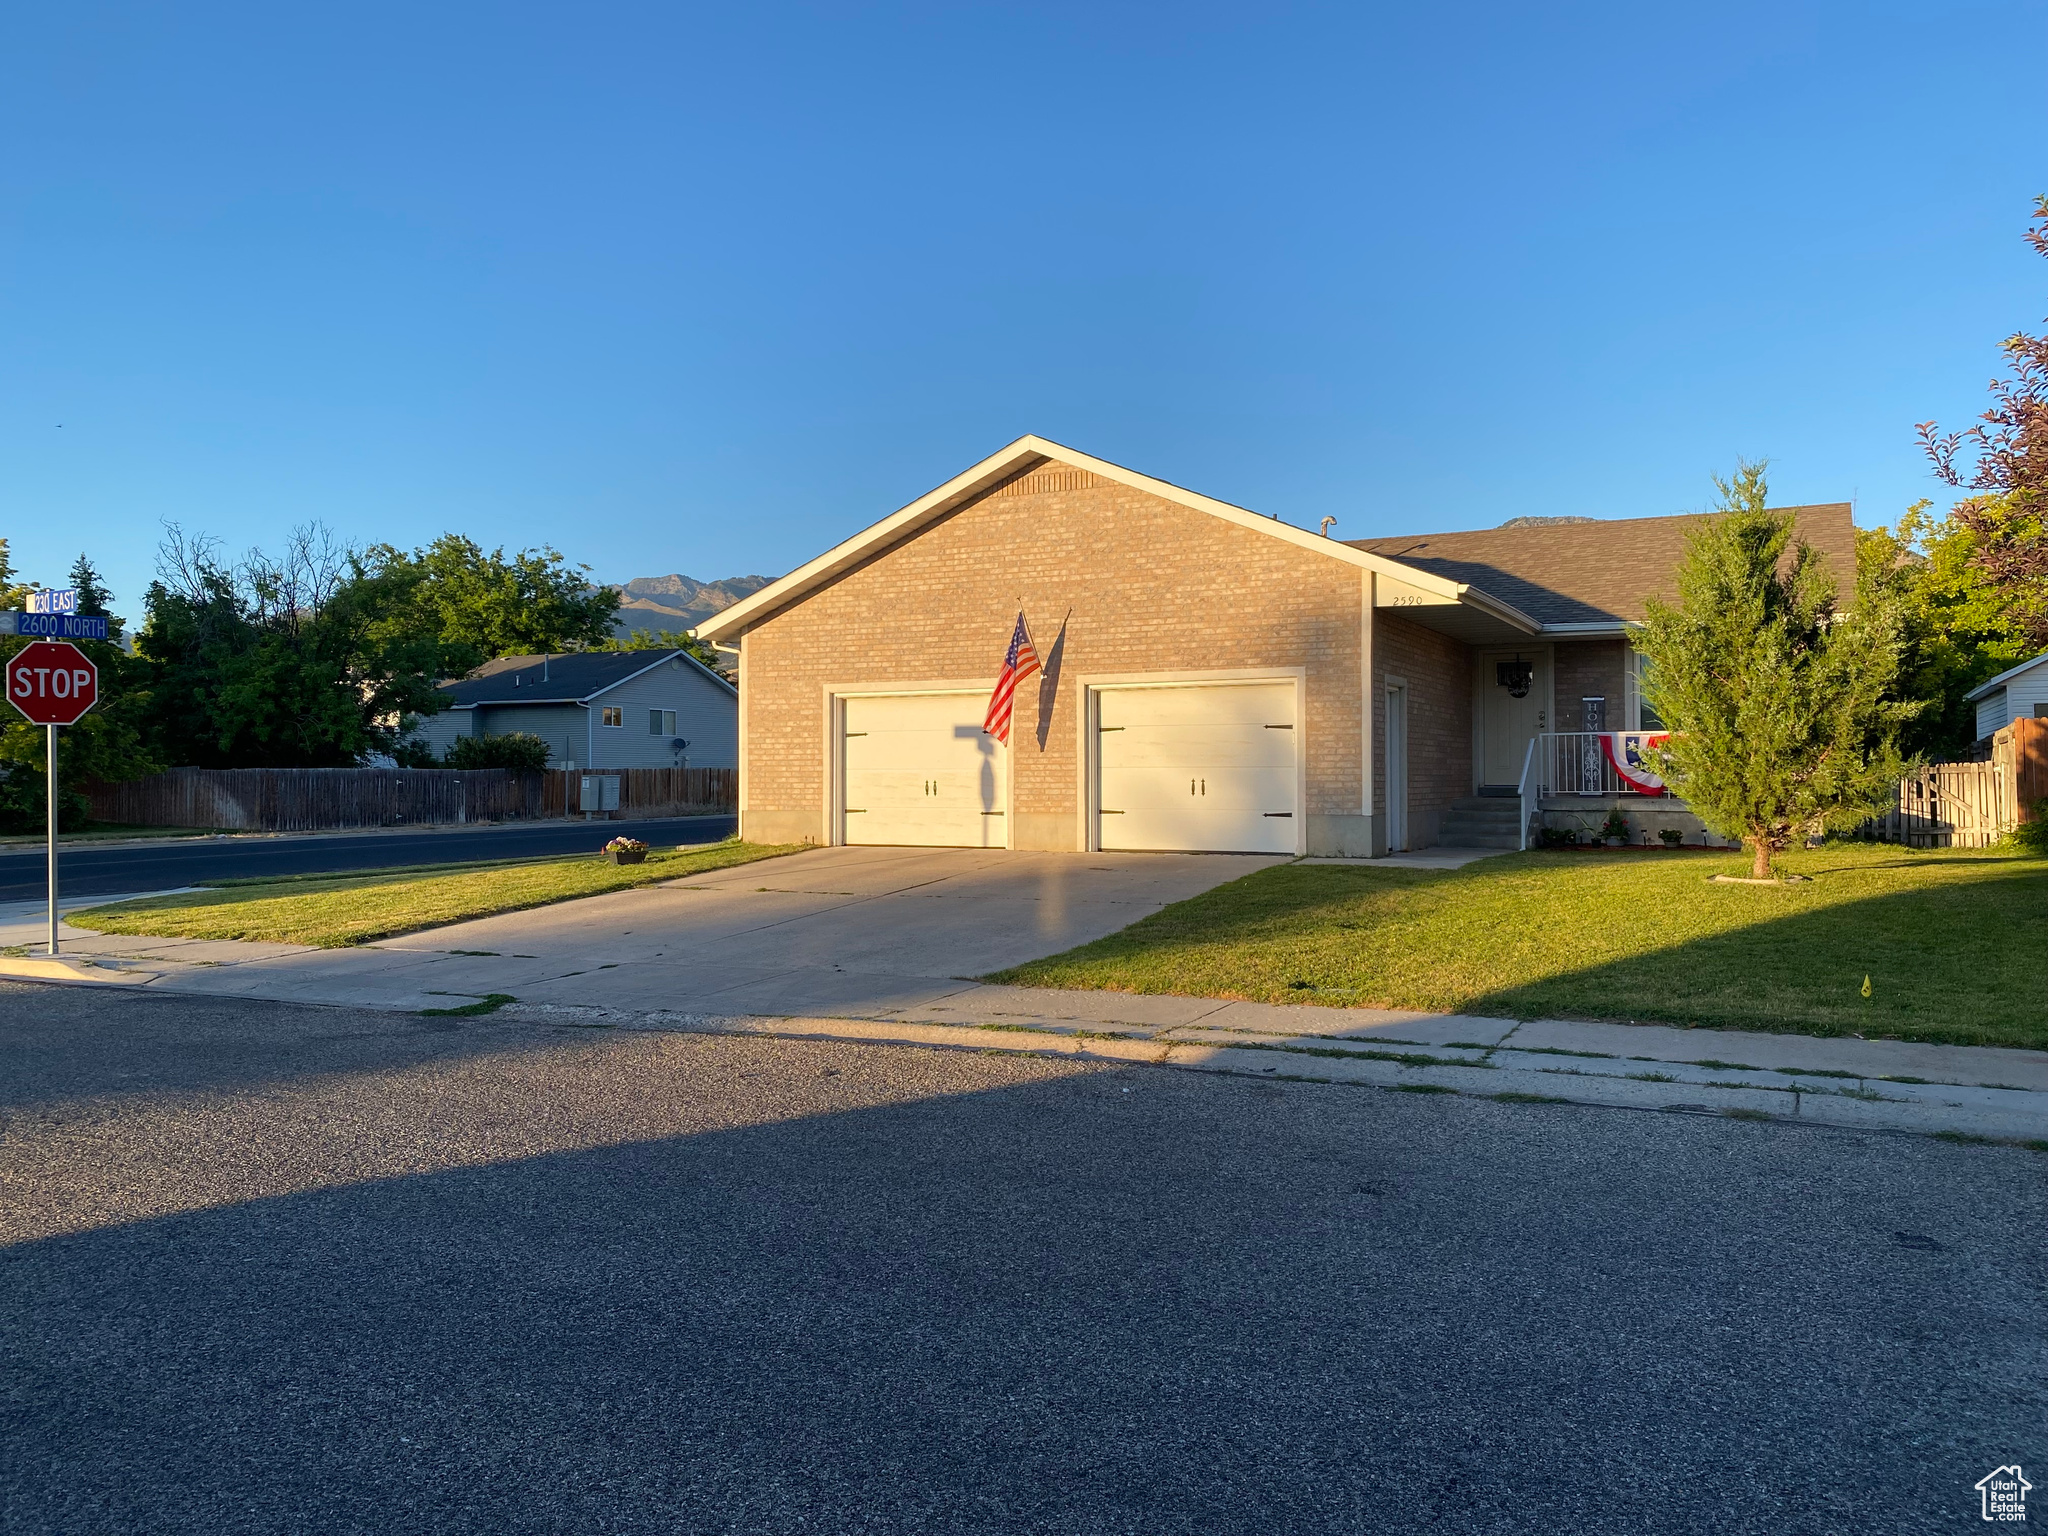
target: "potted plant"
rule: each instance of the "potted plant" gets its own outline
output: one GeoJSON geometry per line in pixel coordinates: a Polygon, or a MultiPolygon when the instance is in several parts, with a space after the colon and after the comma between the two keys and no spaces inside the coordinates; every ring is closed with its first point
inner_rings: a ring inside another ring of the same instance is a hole
{"type": "Polygon", "coordinates": [[[1680,829],[1668,827],[1660,830],[1658,835],[1665,847],[1675,850],[1682,846],[1683,834],[1680,829]]]}
{"type": "Polygon", "coordinates": [[[1600,837],[1607,847],[1621,847],[1625,845],[1628,837],[1628,826],[1618,807],[1609,810],[1600,831],[1600,837]]]}
{"type": "Polygon", "coordinates": [[[649,845],[643,841],[623,836],[614,838],[601,849],[601,856],[616,865],[641,864],[646,860],[649,845]]]}

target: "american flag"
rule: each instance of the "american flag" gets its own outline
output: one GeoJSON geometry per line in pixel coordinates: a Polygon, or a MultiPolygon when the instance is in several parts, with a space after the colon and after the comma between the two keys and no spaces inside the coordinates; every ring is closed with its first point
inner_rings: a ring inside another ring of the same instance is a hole
{"type": "Polygon", "coordinates": [[[993,691],[983,730],[1006,745],[1010,735],[1015,689],[1024,679],[1040,671],[1040,663],[1027,631],[1024,615],[1020,610],[1003,667],[993,691]]]}

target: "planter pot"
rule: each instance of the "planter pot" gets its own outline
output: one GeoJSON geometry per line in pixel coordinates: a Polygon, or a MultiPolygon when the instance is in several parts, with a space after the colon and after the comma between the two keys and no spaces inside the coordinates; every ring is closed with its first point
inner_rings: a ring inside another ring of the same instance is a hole
{"type": "Polygon", "coordinates": [[[1618,848],[1624,846],[1626,840],[1616,837],[1609,837],[1604,840],[1605,846],[1612,848],[1618,848]]]}
{"type": "Polygon", "coordinates": [[[647,850],[604,850],[601,855],[607,860],[617,865],[635,865],[644,863],[647,857],[647,850]]]}

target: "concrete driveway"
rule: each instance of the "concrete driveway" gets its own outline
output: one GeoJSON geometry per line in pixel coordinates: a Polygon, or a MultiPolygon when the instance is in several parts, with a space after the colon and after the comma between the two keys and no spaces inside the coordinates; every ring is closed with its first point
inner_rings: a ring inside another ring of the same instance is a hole
{"type": "Polygon", "coordinates": [[[499,991],[527,1001],[718,1014],[874,1013],[917,1006],[962,989],[964,979],[1107,935],[1163,907],[1282,860],[1258,855],[1080,854],[905,848],[831,848],[705,874],[670,883],[470,922],[348,950],[78,935],[66,948],[163,968],[160,988],[316,1002],[418,1007],[499,991]]]}

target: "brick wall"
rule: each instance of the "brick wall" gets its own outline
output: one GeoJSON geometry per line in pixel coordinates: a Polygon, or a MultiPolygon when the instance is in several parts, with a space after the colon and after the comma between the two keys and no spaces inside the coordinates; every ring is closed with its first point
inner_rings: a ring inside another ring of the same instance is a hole
{"type": "Polygon", "coordinates": [[[748,631],[744,640],[747,744],[743,794],[750,835],[826,839],[823,693],[826,684],[994,680],[1017,610],[1026,609],[1041,657],[1051,650],[1069,611],[1061,680],[1041,750],[1038,678],[1018,693],[1011,751],[1017,846],[1074,848],[1078,837],[1075,711],[1083,675],[1254,667],[1306,668],[1307,813],[1357,814],[1360,796],[1359,653],[1363,575],[1357,568],[1069,466],[1051,464],[1016,478],[748,631]]]}
{"type": "Polygon", "coordinates": [[[1556,730],[1566,732],[1587,730],[1583,700],[1590,695],[1606,698],[1606,731],[1627,730],[1625,687],[1627,644],[1621,639],[1560,643],[1555,646],[1555,672],[1556,730]]]}
{"type": "Polygon", "coordinates": [[[1439,817],[1457,799],[1472,793],[1472,651],[1452,638],[1392,616],[1392,610],[1380,609],[1375,634],[1374,742],[1377,761],[1374,766],[1374,811],[1385,815],[1385,682],[1392,675],[1407,684],[1409,845],[1416,849],[1436,842],[1439,817]]]}

